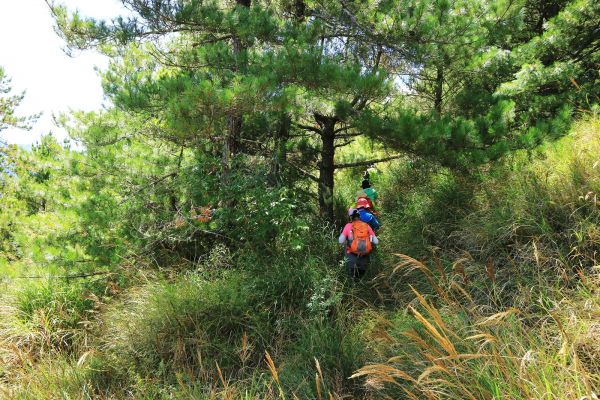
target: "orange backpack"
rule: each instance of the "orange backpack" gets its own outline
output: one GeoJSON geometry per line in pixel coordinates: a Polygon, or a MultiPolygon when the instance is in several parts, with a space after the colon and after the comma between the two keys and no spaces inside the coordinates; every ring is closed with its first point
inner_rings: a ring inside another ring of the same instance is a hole
{"type": "Polygon", "coordinates": [[[363,256],[369,254],[372,249],[372,245],[370,240],[369,229],[369,225],[362,221],[353,221],[352,224],[353,239],[349,247],[349,251],[359,256],[363,256]]]}

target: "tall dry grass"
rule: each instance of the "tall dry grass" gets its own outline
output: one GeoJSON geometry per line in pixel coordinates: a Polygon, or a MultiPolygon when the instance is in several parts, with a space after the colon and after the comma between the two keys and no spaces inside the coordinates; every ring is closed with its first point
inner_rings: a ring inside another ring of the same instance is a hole
{"type": "Polygon", "coordinates": [[[353,377],[362,379],[375,395],[427,399],[596,399],[600,392],[600,141],[600,119],[594,116],[577,124],[568,136],[531,154],[517,153],[507,163],[489,169],[467,204],[442,225],[436,224],[440,206],[460,197],[460,186],[448,186],[448,178],[440,174],[430,177],[422,191],[431,190],[420,197],[404,196],[398,216],[402,229],[388,233],[393,244],[399,244],[407,234],[422,241],[408,241],[407,251],[434,253],[426,263],[398,253],[401,261],[390,263],[373,283],[385,299],[404,308],[398,312],[380,312],[377,317],[384,320],[387,338],[385,347],[394,351],[381,351],[378,360],[356,371],[353,377]]]}
{"type": "Polygon", "coordinates": [[[365,385],[377,392],[402,394],[408,398],[417,399],[595,399],[600,390],[600,303],[598,279],[588,275],[581,283],[580,293],[567,292],[563,289],[556,289],[550,294],[549,307],[542,313],[533,314],[515,307],[492,311],[488,305],[477,304],[470,295],[468,284],[458,269],[448,276],[439,276],[425,264],[405,255],[399,255],[401,259],[395,269],[395,273],[405,270],[421,271],[435,290],[426,297],[413,288],[415,301],[407,307],[417,327],[403,332],[401,337],[396,337],[401,352],[384,363],[366,365],[353,374],[351,378],[365,378],[365,385]]]}

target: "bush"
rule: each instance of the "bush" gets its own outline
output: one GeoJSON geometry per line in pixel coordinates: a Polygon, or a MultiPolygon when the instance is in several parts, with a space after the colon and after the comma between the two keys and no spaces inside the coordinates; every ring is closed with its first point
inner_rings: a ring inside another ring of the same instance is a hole
{"type": "Polygon", "coordinates": [[[134,290],[121,302],[112,306],[104,319],[105,332],[100,339],[101,345],[112,367],[123,375],[156,376],[168,382],[176,382],[176,374],[182,372],[190,379],[212,371],[216,361],[225,372],[233,372],[243,367],[238,352],[243,336],[247,333],[252,340],[262,341],[259,335],[265,322],[264,316],[251,312],[248,293],[243,284],[244,274],[236,273],[212,282],[204,281],[195,276],[177,281],[150,284],[134,290]]]}
{"type": "MultiPolygon", "coordinates": [[[[206,264],[196,271],[181,275],[173,281],[161,281],[130,289],[127,295],[109,307],[102,320],[102,329],[97,340],[104,372],[96,375],[98,388],[110,383],[115,387],[135,384],[135,377],[145,380],[152,376],[167,385],[199,381],[209,385],[220,381],[220,375],[238,381],[253,379],[256,370],[264,367],[264,353],[269,349],[285,346],[301,332],[300,318],[317,313],[309,304],[330,267],[323,263],[323,259],[309,254],[298,253],[295,258],[274,258],[267,264],[254,264],[250,255],[239,259],[236,269],[228,267],[216,274],[214,270],[204,272],[218,266],[207,264],[215,258],[206,258],[206,264]]],[[[325,306],[335,307],[335,301],[325,306]]]]}

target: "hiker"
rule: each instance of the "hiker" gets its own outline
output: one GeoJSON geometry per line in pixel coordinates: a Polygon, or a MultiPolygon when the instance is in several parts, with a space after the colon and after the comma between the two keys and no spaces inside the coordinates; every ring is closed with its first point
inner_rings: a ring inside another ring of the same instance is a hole
{"type": "Polygon", "coordinates": [[[381,225],[376,217],[371,210],[369,202],[366,198],[361,198],[357,199],[356,205],[356,209],[358,209],[361,221],[365,222],[375,231],[379,229],[381,225]]]}
{"type": "Polygon", "coordinates": [[[348,211],[350,222],[346,224],[340,235],[338,240],[340,244],[344,244],[346,251],[346,267],[349,275],[356,279],[361,278],[365,273],[370,261],[370,254],[374,245],[378,244],[378,240],[372,228],[366,223],[361,221],[359,210],[351,207],[348,211]]]}
{"type": "Polygon", "coordinates": [[[378,196],[376,191],[371,185],[369,180],[365,178],[362,182],[362,189],[363,191],[373,203],[374,202],[376,201],[378,196]]]}
{"type": "MultiPolygon", "coordinates": [[[[367,179],[363,179],[362,184],[362,189],[358,192],[357,196],[357,200],[361,198],[367,199],[369,206],[370,212],[378,217],[379,214],[375,207],[374,203],[377,199],[377,193],[375,189],[371,187],[370,181],[367,179]]],[[[365,176],[368,176],[367,173],[365,173],[365,176]]]]}

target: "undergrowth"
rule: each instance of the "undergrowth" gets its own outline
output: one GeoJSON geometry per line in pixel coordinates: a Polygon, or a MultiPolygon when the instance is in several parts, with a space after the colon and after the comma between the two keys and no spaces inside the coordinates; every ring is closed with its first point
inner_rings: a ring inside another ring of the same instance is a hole
{"type": "MultiPolygon", "coordinates": [[[[370,274],[359,283],[344,277],[336,231],[330,227],[316,228],[315,221],[287,214],[283,234],[271,238],[269,251],[253,251],[252,246],[220,242],[202,257],[152,269],[145,264],[125,266],[131,271],[126,285],[109,278],[92,281],[20,281],[5,290],[0,303],[0,394],[5,398],[28,399],[56,398],[91,399],[332,399],[342,398],[483,399],[594,399],[600,389],[600,324],[599,283],[600,219],[600,160],[599,119],[581,122],[570,135],[533,153],[520,153],[467,177],[421,161],[407,159],[382,167],[378,185],[383,226],[370,274]]],[[[338,206],[340,218],[361,179],[358,171],[347,171],[340,175],[338,206]]]]}

